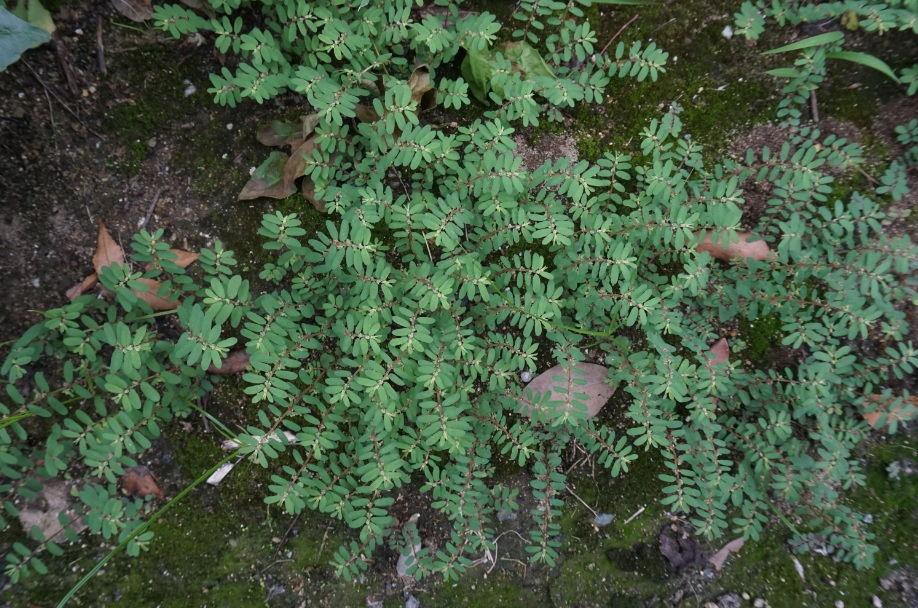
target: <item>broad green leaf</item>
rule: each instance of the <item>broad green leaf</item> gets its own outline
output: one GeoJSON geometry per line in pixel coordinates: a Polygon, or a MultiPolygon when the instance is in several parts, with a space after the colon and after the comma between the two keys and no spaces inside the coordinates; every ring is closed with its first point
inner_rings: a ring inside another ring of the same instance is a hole
{"type": "Polygon", "coordinates": [[[888,65],[880,59],[871,54],[859,52],[847,51],[836,51],[825,54],[828,59],[838,59],[848,61],[866,66],[874,69],[882,73],[887,76],[895,82],[900,83],[899,79],[888,65]]]}

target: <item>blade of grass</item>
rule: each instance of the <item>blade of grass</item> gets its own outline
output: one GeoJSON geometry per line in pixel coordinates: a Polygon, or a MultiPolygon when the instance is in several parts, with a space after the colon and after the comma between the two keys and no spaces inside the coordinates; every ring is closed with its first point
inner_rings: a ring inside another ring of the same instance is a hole
{"type": "Polygon", "coordinates": [[[826,58],[844,60],[869,67],[882,73],[898,84],[900,81],[888,64],[876,57],[867,53],[848,51],[835,51],[826,54],[826,58]]]}
{"type": "Polygon", "coordinates": [[[144,532],[173,506],[220,467],[239,455],[241,450],[236,450],[206,471],[180,492],[134,531],[107,554],[69,590],[57,605],[57,608],[63,608],[84,585],[109,562],[112,557],[125,547],[130,541],[144,532]]]}
{"type": "Polygon", "coordinates": [[[839,31],[834,32],[829,32],[808,38],[780,47],[763,52],[762,55],[774,54],[793,51],[836,42],[844,39],[844,34],[839,31]]]}

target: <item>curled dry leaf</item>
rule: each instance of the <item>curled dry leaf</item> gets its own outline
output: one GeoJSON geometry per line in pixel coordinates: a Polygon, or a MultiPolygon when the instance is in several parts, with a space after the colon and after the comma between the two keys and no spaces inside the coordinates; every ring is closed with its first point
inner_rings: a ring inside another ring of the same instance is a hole
{"type": "Polygon", "coordinates": [[[83,279],[83,281],[67,290],[66,297],[71,301],[90,290],[98,281],[98,276],[96,273],[92,273],[83,279]]]}
{"type": "Polygon", "coordinates": [[[736,553],[743,547],[745,540],[741,537],[729,542],[713,555],[708,558],[708,562],[712,564],[718,572],[720,570],[731,553],[736,553]]]}
{"type": "Polygon", "coordinates": [[[430,83],[430,72],[427,65],[421,65],[416,68],[411,75],[407,83],[412,92],[411,100],[417,102],[419,111],[429,110],[436,107],[437,99],[437,90],[430,83]]]}
{"type": "Polygon", "coordinates": [[[865,410],[862,415],[871,427],[876,428],[882,415],[886,414],[888,420],[893,419],[900,423],[908,421],[918,417],[918,396],[912,396],[908,398],[906,402],[890,410],[889,405],[895,401],[895,397],[889,397],[885,399],[880,395],[871,395],[865,399],[863,406],[865,410]],[[874,411],[866,411],[867,407],[874,411]]]}
{"type": "Polygon", "coordinates": [[[249,363],[250,357],[245,351],[239,350],[235,350],[230,352],[228,356],[222,361],[220,367],[212,365],[208,368],[208,372],[221,375],[229,375],[239,373],[245,370],[249,363]]]}
{"type": "Polygon", "coordinates": [[[156,479],[147,467],[141,465],[129,469],[121,478],[121,483],[122,491],[135,497],[142,498],[148,495],[154,495],[158,499],[163,499],[163,493],[157,484],[156,479]]]}
{"type": "Polygon", "coordinates": [[[757,261],[766,261],[771,255],[771,251],[767,243],[761,239],[750,242],[750,239],[759,238],[751,233],[737,233],[739,237],[739,242],[730,242],[725,248],[722,244],[722,239],[720,233],[715,243],[712,238],[713,233],[705,230],[703,240],[696,247],[696,251],[709,253],[712,257],[724,261],[729,261],[734,258],[744,259],[751,258],[757,261]]]}
{"type": "Polygon", "coordinates": [[[534,379],[524,388],[524,396],[518,400],[520,404],[519,412],[540,421],[556,418],[581,409],[573,403],[577,393],[585,395],[580,401],[586,406],[586,419],[595,417],[616,390],[605,382],[609,369],[601,365],[589,363],[580,363],[572,367],[554,366],[534,379]]]}

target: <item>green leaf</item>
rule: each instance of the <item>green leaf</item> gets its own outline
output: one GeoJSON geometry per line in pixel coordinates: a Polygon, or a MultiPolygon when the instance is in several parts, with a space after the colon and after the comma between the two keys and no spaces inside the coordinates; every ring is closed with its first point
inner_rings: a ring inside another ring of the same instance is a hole
{"type": "Polygon", "coordinates": [[[878,71],[882,73],[898,84],[900,81],[893,71],[885,62],[871,54],[851,51],[834,51],[826,54],[826,57],[830,59],[838,59],[860,64],[878,71]]]}
{"type": "Polygon", "coordinates": [[[16,61],[25,50],[38,46],[50,40],[50,35],[45,31],[17,17],[4,8],[0,6],[0,71],[4,70],[11,64],[16,61]]]}
{"type": "Polygon", "coordinates": [[[762,55],[781,53],[804,49],[840,41],[844,39],[844,34],[838,30],[834,32],[829,32],[808,38],[780,47],[763,52],[762,55]]]}

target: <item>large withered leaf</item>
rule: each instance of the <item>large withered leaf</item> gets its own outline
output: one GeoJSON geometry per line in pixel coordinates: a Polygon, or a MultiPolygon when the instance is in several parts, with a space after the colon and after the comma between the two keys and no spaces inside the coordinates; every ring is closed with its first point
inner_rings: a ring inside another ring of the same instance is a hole
{"type": "Polygon", "coordinates": [[[112,4],[117,11],[129,19],[135,22],[143,22],[151,19],[152,15],[152,4],[151,0],[112,0],[112,4]]]}
{"type": "Polygon", "coordinates": [[[301,116],[297,122],[291,123],[280,121],[272,121],[260,127],[257,134],[258,142],[268,146],[277,146],[290,145],[294,147],[312,134],[319,122],[319,118],[317,112],[307,115],[301,116]]]}
{"type": "Polygon", "coordinates": [[[277,151],[272,151],[267,159],[257,168],[248,182],[238,196],[238,200],[250,200],[262,197],[281,199],[288,197],[296,191],[293,181],[284,181],[285,168],[289,159],[288,155],[277,151]]]}
{"type": "Polygon", "coordinates": [[[520,405],[519,412],[541,422],[554,419],[569,413],[577,417],[577,413],[584,410],[575,404],[575,400],[585,404],[585,415],[587,419],[595,417],[616,390],[606,383],[608,368],[601,365],[589,363],[580,363],[572,367],[557,365],[536,377],[524,388],[524,397],[519,400],[520,405]]]}
{"type": "Polygon", "coordinates": [[[713,240],[713,232],[705,231],[703,241],[696,246],[696,251],[709,253],[712,257],[724,261],[729,261],[734,258],[742,259],[751,258],[757,261],[766,261],[771,255],[771,251],[767,243],[762,238],[750,243],[750,239],[759,238],[751,233],[738,233],[739,241],[735,243],[730,242],[725,248],[722,244],[722,239],[719,234],[716,244],[713,240]]]}
{"type": "Polygon", "coordinates": [[[124,251],[112,237],[102,219],[100,218],[97,242],[97,247],[93,257],[93,265],[97,274],[101,274],[103,267],[116,263],[121,264],[125,263],[124,251]]]}
{"type": "Polygon", "coordinates": [[[911,396],[906,401],[899,405],[891,408],[890,405],[895,401],[895,397],[889,397],[885,399],[880,395],[875,394],[867,397],[864,402],[864,411],[862,415],[871,427],[877,428],[880,421],[881,416],[886,415],[886,427],[893,419],[898,423],[906,422],[918,417],[918,396],[911,396]]]}
{"type": "Polygon", "coordinates": [[[729,345],[726,338],[722,338],[710,347],[707,361],[707,365],[710,367],[720,363],[727,363],[729,360],[729,353],[730,355],[729,345]]]}

